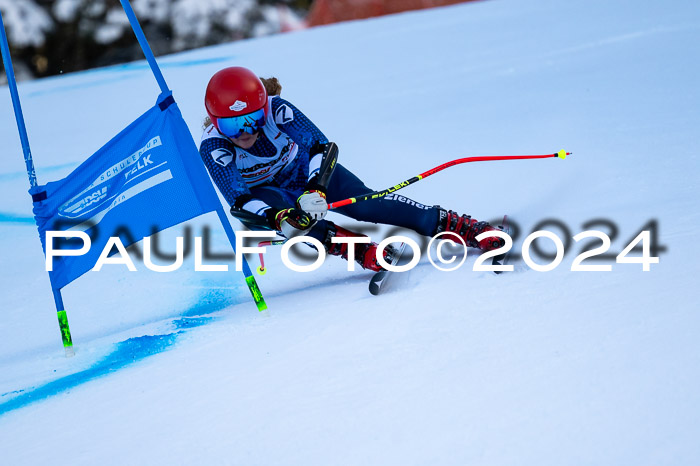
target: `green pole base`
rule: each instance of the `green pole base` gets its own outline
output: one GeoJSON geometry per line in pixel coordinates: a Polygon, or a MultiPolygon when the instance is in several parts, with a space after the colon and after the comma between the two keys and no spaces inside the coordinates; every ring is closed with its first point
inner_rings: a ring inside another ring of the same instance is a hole
{"type": "Polygon", "coordinates": [[[57,311],[57,315],[62,338],[63,345],[65,350],[66,357],[71,357],[75,355],[73,347],[71,334],[68,322],[66,310],[57,311]]]}
{"type": "Polygon", "coordinates": [[[246,282],[250,290],[257,307],[259,311],[263,311],[267,309],[267,306],[261,292],[253,275],[249,275],[251,276],[246,277],[246,282]]]}

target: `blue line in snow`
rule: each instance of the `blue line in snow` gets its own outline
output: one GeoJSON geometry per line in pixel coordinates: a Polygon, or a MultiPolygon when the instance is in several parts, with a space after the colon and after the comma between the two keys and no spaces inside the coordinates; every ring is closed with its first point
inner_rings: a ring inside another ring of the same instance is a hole
{"type": "Polygon", "coordinates": [[[151,355],[161,352],[174,343],[180,332],[164,335],[152,335],[129,339],[118,344],[116,350],[90,368],[58,379],[21,394],[0,405],[0,416],[8,412],[25,406],[31,403],[45,399],[76,387],[81,384],[118,370],[127,365],[151,355]]]}
{"type": "Polygon", "coordinates": [[[173,321],[176,331],[171,333],[159,335],[147,335],[128,339],[117,344],[115,350],[86,370],[65,376],[37,387],[5,393],[1,396],[20,393],[6,402],[0,404],[0,416],[38,401],[44,400],[76,387],[84,383],[117,371],[133,363],[162,352],[174,345],[180,336],[190,329],[204,325],[214,320],[214,317],[183,317],[173,321]]]}
{"type": "Polygon", "coordinates": [[[17,215],[10,213],[6,213],[0,212],[0,223],[15,223],[30,224],[34,225],[36,220],[32,217],[28,217],[17,215]]]}

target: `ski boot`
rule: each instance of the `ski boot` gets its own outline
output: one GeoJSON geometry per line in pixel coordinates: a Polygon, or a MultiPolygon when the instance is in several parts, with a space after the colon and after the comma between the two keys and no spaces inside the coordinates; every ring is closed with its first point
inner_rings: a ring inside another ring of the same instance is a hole
{"type": "MultiPolygon", "coordinates": [[[[460,215],[453,211],[448,211],[439,207],[439,219],[437,228],[435,234],[446,232],[450,232],[454,233],[463,239],[467,246],[480,249],[484,251],[490,251],[501,247],[506,243],[503,239],[495,236],[483,238],[481,241],[476,241],[475,237],[484,232],[500,230],[491,226],[488,222],[482,221],[480,222],[467,215],[460,215]]],[[[455,238],[451,238],[455,243],[460,242],[455,238]]],[[[443,235],[448,238],[453,235],[443,235]]]]}
{"type": "MultiPolygon", "coordinates": [[[[328,254],[341,257],[348,261],[348,249],[350,245],[347,243],[331,243],[332,237],[367,237],[366,235],[358,234],[336,225],[328,221],[329,226],[324,245],[328,254]]],[[[376,259],[376,255],[377,243],[372,242],[370,243],[360,243],[354,245],[355,260],[363,269],[375,271],[376,272],[384,270],[376,259]]],[[[397,251],[393,246],[389,245],[384,248],[384,259],[387,263],[391,263],[393,256],[397,251]]]]}

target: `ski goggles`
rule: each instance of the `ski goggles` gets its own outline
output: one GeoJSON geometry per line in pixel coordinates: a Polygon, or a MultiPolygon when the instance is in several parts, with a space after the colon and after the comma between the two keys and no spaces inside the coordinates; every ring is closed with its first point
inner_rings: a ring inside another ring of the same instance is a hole
{"type": "Polygon", "coordinates": [[[230,138],[235,139],[241,136],[245,133],[253,135],[257,133],[265,124],[265,116],[264,107],[254,112],[240,116],[221,118],[217,118],[217,125],[220,132],[230,138]]]}

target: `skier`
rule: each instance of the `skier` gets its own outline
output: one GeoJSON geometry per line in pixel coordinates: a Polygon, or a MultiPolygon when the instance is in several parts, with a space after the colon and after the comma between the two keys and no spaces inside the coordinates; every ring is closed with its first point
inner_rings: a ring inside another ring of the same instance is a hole
{"type": "MultiPolygon", "coordinates": [[[[271,229],[288,238],[302,234],[315,238],[323,244],[328,254],[348,259],[348,244],[331,243],[332,237],[364,237],[324,219],[328,209],[328,203],[372,192],[364,183],[342,165],[329,162],[335,145],[294,105],[280,97],[281,86],[276,78],[259,78],[251,71],[242,67],[229,67],[214,73],[206,88],[205,105],[208,115],[200,145],[200,155],[212,178],[231,207],[231,214],[251,229],[271,229]]],[[[504,242],[499,237],[488,237],[478,242],[474,238],[483,232],[496,230],[489,224],[438,206],[426,206],[403,197],[386,196],[382,198],[344,206],[334,211],[357,220],[409,228],[423,235],[430,236],[447,231],[459,235],[469,247],[490,250],[501,246],[504,242]]],[[[365,269],[376,271],[382,270],[376,259],[376,242],[354,245],[354,259],[365,269]]],[[[386,247],[383,258],[389,262],[395,249],[386,247]]]]}

